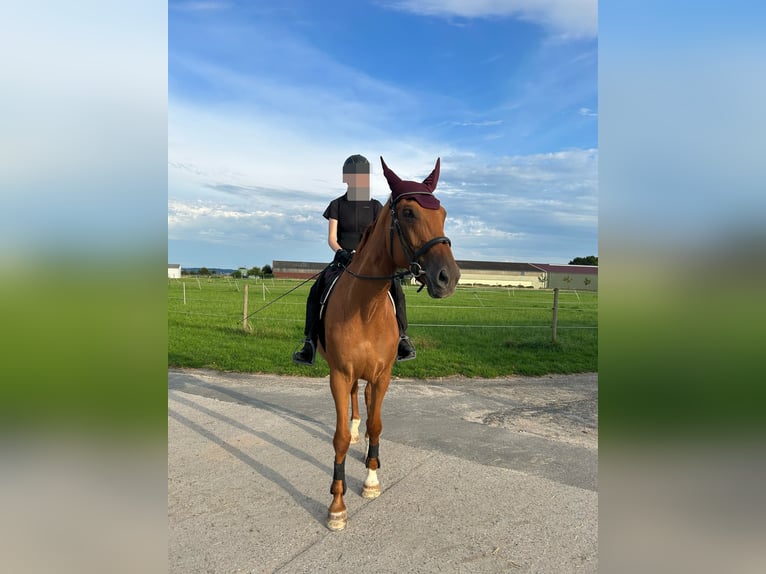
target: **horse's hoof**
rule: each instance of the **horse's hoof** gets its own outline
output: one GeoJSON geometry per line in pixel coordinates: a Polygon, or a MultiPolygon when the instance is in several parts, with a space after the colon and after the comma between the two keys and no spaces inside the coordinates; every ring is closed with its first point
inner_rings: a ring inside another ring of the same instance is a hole
{"type": "Polygon", "coordinates": [[[369,485],[363,485],[362,494],[362,498],[372,499],[376,498],[381,495],[380,483],[372,485],[368,486],[369,485]]]}
{"type": "Polygon", "coordinates": [[[342,530],[346,527],[347,523],[347,513],[345,510],[340,512],[328,512],[327,527],[332,531],[337,531],[342,530]]]}

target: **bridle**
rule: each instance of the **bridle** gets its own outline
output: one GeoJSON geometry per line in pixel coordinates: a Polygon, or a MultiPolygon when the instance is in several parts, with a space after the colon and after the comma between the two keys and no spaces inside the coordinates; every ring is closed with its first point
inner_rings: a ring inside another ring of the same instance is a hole
{"type": "Polygon", "coordinates": [[[429,240],[417,249],[414,249],[404,234],[396,211],[396,204],[399,200],[412,194],[401,194],[394,200],[389,200],[392,222],[389,231],[389,242],[391,259],[394,260],[394,231],[396,231],[400,244],[405,255],[409,262],[407,271],[401,271],[392,275],[380,276],[370,276],[358,274],[344,267],[344,271],[359,279],[378,280],[400,278],[411,275],[417,278],[421,276],[425,273],[418,260],[429,251],[434,245],[445,243],[451,247],[451,240],[445,236],[440,236],[429,240]]]}
{"type": "Polygon", "coordinates": [[[406,195],[400,195],[396,201],[391,201],[391,208],[392,224],[390,230],[390,252],[392,260],[394,259],[393,248],[393,237],[394,229],[396,230],[402,249],[409,262],[408,271],[416,278],[421,276],[424,272],[418,260],[434,246],[438,244],[445,243],[451,247],[451,242],[449,238],[445,236],[436,237],[428,241],[415,251],[404,235],[396,211],[396,202],[406,195]]]}

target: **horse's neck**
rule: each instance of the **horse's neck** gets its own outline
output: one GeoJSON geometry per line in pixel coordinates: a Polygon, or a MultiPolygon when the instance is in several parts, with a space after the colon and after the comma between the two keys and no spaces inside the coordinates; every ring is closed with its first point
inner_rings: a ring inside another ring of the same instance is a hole
{"type": "MultiPolygon", "coordinates": [[[[350,269],[359,275],[380,277],[393,275],[396,270],[396,265],[392,259],[388,245],[388,235],[390,231],[390,215],[384,212],[376,220],[373,228],[362,249],[355,255],[350,269]]],[[[358,279],[355,282],[355,288],[372,293],[384,293],[388,291],[390,281],[380,280],[358,279]]]]}

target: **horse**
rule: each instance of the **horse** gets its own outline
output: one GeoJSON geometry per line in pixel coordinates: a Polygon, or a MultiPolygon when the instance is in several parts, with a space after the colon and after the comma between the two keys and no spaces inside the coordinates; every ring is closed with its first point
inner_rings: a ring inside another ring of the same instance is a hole
{"type": "Polygon", "coordinates": [[[383,398],[388,388],[396,355],[399,336],[394,307],[389,295],[390,282],[394,278],[412,274],[432,298],[444,298],[454,293],[460,272],[452,253],[450,239],[444,236],[445,210],[433,193],[439,178],[440,158],[436,161],[435,168],[423,182],[403,181],[381,159],[383,170],[392,192],[384,208],[366,229],[351,262],[343,270],[327,303],[324,324],[325,334],[317,348],[330,367],[330,386],[336,409],[336,426],[333,442],[335,452],[333,478],[331,485],[332,502],[328,508],[327,527],[333,531],[345,529],[347,522],[347,511],[343,497],[346,492],[345,461],[351,440],[348,413],[350,400],[352,404],[352,427],[358,427],[360,417],[357,402],[358,380],[363,379],[368,382],[365,391],[367,449],[365,463],[368,472],[362,488],[362,497],[375,499],[382,492],[376,472],[380,469],[379,442],[382,429],[381,410],[383,398]]]}

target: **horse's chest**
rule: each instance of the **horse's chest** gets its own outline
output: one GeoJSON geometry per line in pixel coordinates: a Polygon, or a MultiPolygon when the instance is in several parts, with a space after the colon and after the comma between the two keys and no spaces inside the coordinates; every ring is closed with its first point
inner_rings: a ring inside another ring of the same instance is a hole
{"type": "Polygon", "coordinates": [[[358,344],[364,342],[377,342],[382,339],[386,339],[388,335],[397,333],[395,309],[391,300],[388,296],[375,305],[361,306],[355,309],[348,308],[341,305],[331,305],[327,316],[328,337],[341,338],[358,344]]]}

